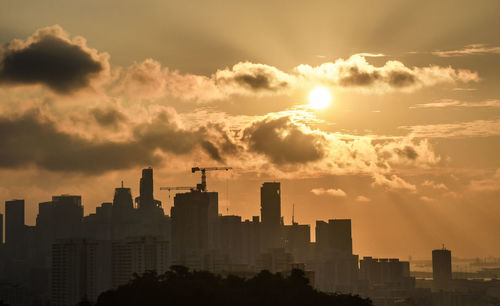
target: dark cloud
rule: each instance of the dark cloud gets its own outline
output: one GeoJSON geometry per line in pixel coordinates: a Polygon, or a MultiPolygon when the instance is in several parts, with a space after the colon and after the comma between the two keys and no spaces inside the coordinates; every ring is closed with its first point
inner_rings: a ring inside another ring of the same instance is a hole
{"type": "Polygon", "coordinates": [[[414,85],[416,82],[416,77],[411,73],[404,71],[391,71],[388,76],[388,82],[391,86],[396,87],[406,87],[414,85]]]}
{"type": "Polygon", "coordinates": [[[112,108],[92,108],[89,112],[93,117],[98,124],[104,127],[111,127],[116,128],[122,123],[127,121],[128,119],[123,113],[116,109],[112,108]]]}
{"type": "Polygon", "coordinates": [[[320,135],[310,133],[306,133],[300,129],[300,127],[292,123],[288,117],[282,117],[275,119],[267,119],[253,123],[250,127],[244,130],[243,134],[243,138],[248,144],[251,151],[257,152],[266,155],[273,163],[280,164],[286,164],[305,163],[317,160],[323,157],[325,152],[324,145],[325,139],[320,135]]]}
{"type": "Polygon", "coordinates": [[[395,153],[396,153],[401,157],[403,157],[411,160],[415,160],[418,158],[418,154],[415,149],[411,146],[406,146],[402,149],[398,148],[394,149],[395,153]]]}
{"type": "Polygon", "coordinates": [[[280,92],[289,89],[292,85],[292,77],[274,67],[262,64],[256,64],[248,62],[240,62],[229,69],[219,70],[214,76],[215,83],[225,91],[229,93],[258,92],[271,92],[269,93],[280,92]]]}
{"type": "Polygon", "coordinates": [[[211,158],[217,161],[222,162],[224,161],[219,152],[219,150],[212,142],[208,141],[202,141],[201,144],[202,148],[209,154],[211,158]]]}
{"type": "Polygon", "coordinates": [[[257,90],[263,90],[274,91],[284,89],[288,87],[288,83],[284,81],[273,84],[274,79],[272,75],[266,74],[265,71],[261,71],[252,75],[248,74],[236,75],[234,78],[235,82],[243,86],[249,87],[250,89],[257,90]]]}
{"type": "Polygon", "coordinates": [[[48,27],[48,30],[35,33],[34,37],[30,38],[28,43],[20,47],[13,44],[6,47],[3,53],[0,64],[0,82],[14,84],[42,84],[61,94],[67,94],[77,90],[88,86],[91,79],[105,69],[105,65],[94,57],[88,49],[81,45],[74,43],[63,37],[62,30],[56,26],[54,30],[48,27]]]}
{"type": "Polygon", "coordinates": [[[188,153],[199,147],[217,162],[222,160],[216,145],[206,140],[206,131],[202,129],[191,131],[182,130],[160,116],[150,124],[144,124],[135,128],[133,138],[121,142],[115,141],[94,141],[60,131],[54,122],[39,119],[36,114],[26,114],[21,117],[9,119],[0,117],[0,168],[17,168],[31,165],[52,171],[77,172],[92,174],[99,174],[107,171],[125,169],[158,164],[164,160],[156,151],[180,155],[188,153]]]}
{"type": "Polygon", "coordinates": [[[362,71],[356,66],[347,68],[345,72],[341,73],[342,77],[339,82],[341,86],[369,86],[373,84],[377,80],[381,77],[379,72],[375,71],[371,72],[362,71]]]}

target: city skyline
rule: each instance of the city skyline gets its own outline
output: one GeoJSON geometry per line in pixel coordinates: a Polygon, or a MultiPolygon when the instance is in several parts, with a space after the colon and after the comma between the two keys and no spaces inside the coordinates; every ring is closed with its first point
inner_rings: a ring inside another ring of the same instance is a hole
{"type": "MultiPolygon", "coordinates": [[[[193,186],[199,183],[199,176],[190,172],[192,166],[233,167],[229,172],[209,173],[208,190],[219,192],[219,212],[249,219],[259,214],[259,188],[263,182],[281,182],[281,214],[289,225],[294,211],[297,223],[315,225],[316,220],[352,219],[353,252],[383,258],[430,258],[430,251],[444,244],[459,258],[499,256],[500,216],[500,38],[496,30],[500,25],[498,1],[485,0],[479,5],[469,1],[447,1],[416,3],[384,0],[368,7],[366,1],[221,1],[152,1],[145,3],[134,1],[81,2],[0,1],[0,203],[18,198],[25,199],[26,224],[35,225],[39,202],[50,200],[54,194],[81,194],[85,216],[113,198],[112,190],[123,182],[138,197],[137,169],[154,167],[156,186],[193,186]]],[[[173,203],[173,194],[155,188],[155,198],[169,208],[173,203]]]]}

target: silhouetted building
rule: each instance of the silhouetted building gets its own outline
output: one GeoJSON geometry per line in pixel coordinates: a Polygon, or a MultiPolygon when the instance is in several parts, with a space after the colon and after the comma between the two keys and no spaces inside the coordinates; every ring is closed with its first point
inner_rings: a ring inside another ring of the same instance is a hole
{"type": "Polygon", "coordinates": [[[261,252],[261,224],[259,221],[259,216],[253,216],[251,220],[245,220],[242,224],[243,255],[244,257],[243,261],[247,263],[251,266],[255,266],[258,256],[261,252]]]}
{"type": "Polygon", "coordinates": [[[118,218],[126,218],[132,212],[134,208],[133,204],[133,200],[130,188],[123,188],[123,181],[120,188],[115,188],[115,191],[113,201],[113,215],[118,218]]]}
{"type": "Polygon", "coordinates": [[[262,251],[266,251],[268,249],[278,248],[282,247],[282,233],[281,204],[281,191],[279,182],[267,182],[262,185],[260,190],[261,194],[261,215],[262,229],[261,233],[262,237],[261,242],[263,244],[262,251]]]}
{"type": "Polygon", "coordinates": [[[174,198],[174,205],[171,209],[172,227],[172,246],[174,263],[187,265],[191,258],[200,258],[210,248],[214,247],[213,242],[210,238],[210,233],[215,232],[215,222],[217,222],[218,213],[218,193],[214,192],[204,192],[195,190],[190,192],[177,194],[174,198]]]}
{"type": "Polygon", "coordinates": [[[82,239],[61,239],[52,245],[51,297],[51,305],[56,306],[71,306],[76,304],[85,298],[91,301],[96,301],[98,295],[111,287],[111,264],[107,255],[109,246],[104,242],[82,239]]]}
{"type": "Polygon", "coordinates": [[[451,252],[443,247],[443,249],[437,249],[432,251],[432,256],[433,278],[433,288],[435,291],[446,290],[450,288],[452,277],[451,252]]]}
{"type": "Polygon", "coordinates": [[[348,254],[352,254],[351,219],[334,219],[332,220],[328,220],[328,223],[321,221],[316,221],[316,243],[318,251],[323,251],[329,249],[333,249],[339,252],[348,254]]]}
{"type": "Polygon", "coordinates": [[[153,181],[153,168],[147,168],[142,170],[142,177],[140,180],[140,196],[135,199],[138,205],[138,209],[143,210],[153,210],[161,207],[161,202],[154,199],[153,190],[154,192],[153,181]]]}
{"type": "Polygon", "coordinates": [[[17,257],[21,256],[25,238],[25,204],[24,200],[12,200],[5,202],[5,241],[6,247],[13,256],[17,257]]]}
{"type": "Polygon", "coordinates": [[[301,225],[295,222],[290,225],[284,226],[285,245],[285,249],[289,252],[293,254],[295,260],[302,262],[306,261],[309,257],[310,241],[310,225],[301,225]]]}
{"type": "Polygon", "coordinates": [[[243,252],[244,237],[243,236],[243,224],[241,221],[241,216],[227,215],[225,216],[219,216],[218,225],[217,235],[218,239],[217,248],[227,255],[231,263],[236,264],[242,264],[244,259],[243,252]]]}
{"type": "Polygon", "coordinates": [[[261,253],[257,261],[257,271],[266,270],[274,273],[278,272],[282,272],[291,270],[293,262],[294,262],[292,254],[288,253],[282,248],[277,248],[273,249],[269,249],[268,251],[261,253]]]}
{"type": "Polygon", "coordinates": [[[171,264],[169,253],[169,242],[160,237],[148,236],[142,237],[132,237],[122,240],[113,241],[112,248],[112,286],[115,288],[129,282],[135,272],[140,275],[147,271],[155,271],[159,274],[166,272],[171,264]]]}
{"type": "Polygon", "coordinates": [[[410,277],[410,266],[408,261],[400,261],[396,258],[386,259],[388,258],[380,258],[380,259],[369,257],[364,257],[360,261],[360,280],[367,280],[370,284],[379,286],[384,284],[389,285],[392,287],[414,287],[414,279],[410,277]]]}

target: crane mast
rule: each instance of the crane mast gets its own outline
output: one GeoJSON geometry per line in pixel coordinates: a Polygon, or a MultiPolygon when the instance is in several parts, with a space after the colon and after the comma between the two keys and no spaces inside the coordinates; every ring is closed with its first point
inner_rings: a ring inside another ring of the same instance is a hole
{"type": "Polygon", "coordinates": [[[201,180],[201,184],[197,184],[197,188],[195,188],[199,191],[205,192],[207,191],[206,186],[207,188],[206,179],[206,171],[224,170],[227,171],[232,169],[232,167],[194,167],[191,169],[193,174],[194,173],[198,171],[200,171],[202,173],[201,180]]]}

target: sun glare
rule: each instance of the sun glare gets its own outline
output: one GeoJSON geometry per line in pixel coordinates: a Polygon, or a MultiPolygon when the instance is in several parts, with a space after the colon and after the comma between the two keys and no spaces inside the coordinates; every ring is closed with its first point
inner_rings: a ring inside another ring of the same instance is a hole
{"type": "Polygon", "coordinates": [[[316,109],[323,109],[329,106],[330,103],[332,98],[330,93],[329,90],[323,87],[316,87],[310,92],[309,97],[309,103],[311,108],[316,109]]]}

